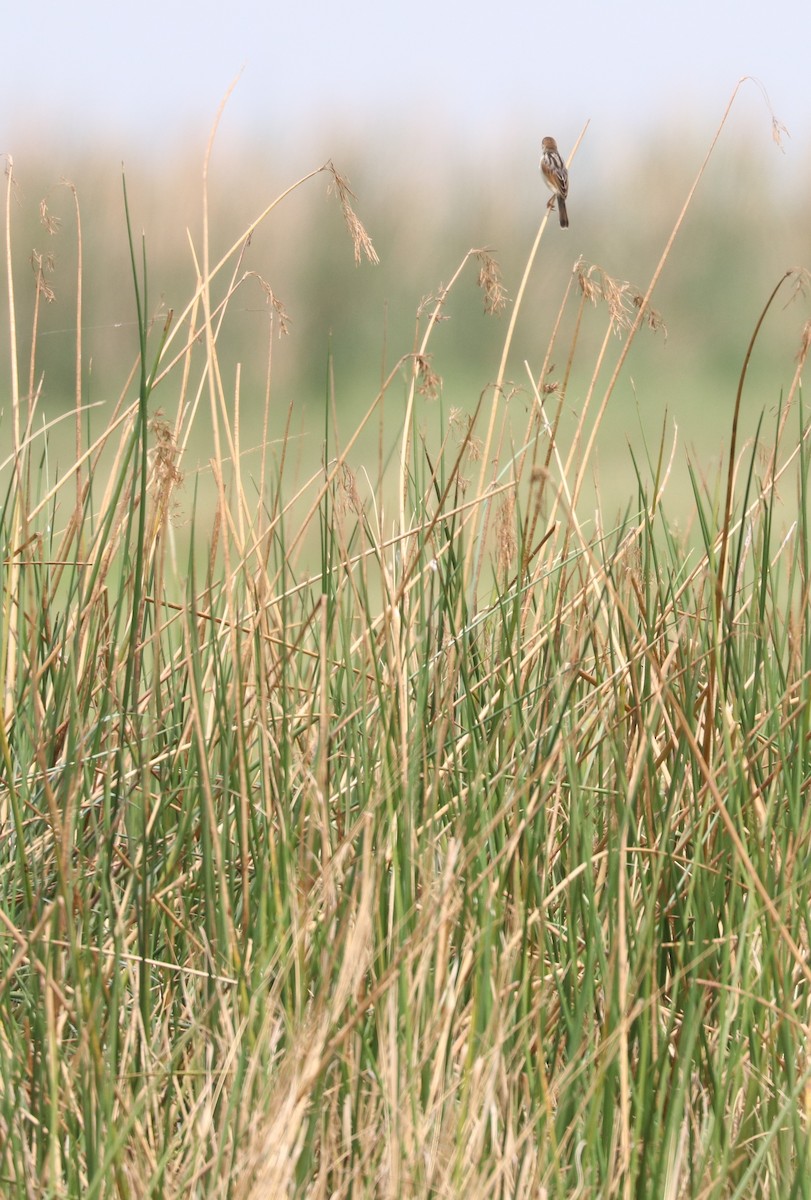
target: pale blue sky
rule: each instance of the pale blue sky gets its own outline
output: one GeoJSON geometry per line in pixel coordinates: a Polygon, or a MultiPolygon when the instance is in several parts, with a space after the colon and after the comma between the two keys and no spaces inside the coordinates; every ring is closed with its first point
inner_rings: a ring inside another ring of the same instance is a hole
{"type": "MultiPolygon", "coordinates": [[[[589,117],[595,142],[610,154],[628,137],[666,120],[669,137],[682,127],[702,144],[717,123],[738,77],[754,73],[768,91],[775,112],[793,134],[787,149],[807,163],[811,121],[808,63],[811,10],[807,0],[645,0],[520,0],[417,0],[386,4],[384,0],[289,0],[114,3],[109,0],[80,0],[75,4],[42,0],[8,7],[3,20],[3,69],[0,75],[0,152],[18,156],[37,147],[97,140],[122,158],[142,147],[170,148],[179,138],[204,140],[223,94],[241,67],[245,69],[221,129],[225,138],[251,133],[294,139],[303,127],[317,142],[319,128],[347,126],[358,139],[410,120],[445,132],[465,154],[524,127],[540,136],[552,131],[568,146],[589,117]]],[[[753,87],[740,103],[742,129],[761,119],[768,138],[768,117],[753,87]]]]}

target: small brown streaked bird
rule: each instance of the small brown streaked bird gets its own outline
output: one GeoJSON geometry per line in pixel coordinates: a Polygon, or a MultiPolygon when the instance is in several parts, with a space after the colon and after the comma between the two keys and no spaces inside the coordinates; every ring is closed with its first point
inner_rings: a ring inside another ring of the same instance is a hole
{"type": "Polygon", "coordinates": [[[557,144],[554,138],[548,136],[543,138],[540,168],[546,186],[554,193],[547,206],[552,209],[557,198],[560,225],[563,228],[568,228],[569,223],[566,205],[566,201],[568,190],[568,171],[558,150],[557,144]]]}

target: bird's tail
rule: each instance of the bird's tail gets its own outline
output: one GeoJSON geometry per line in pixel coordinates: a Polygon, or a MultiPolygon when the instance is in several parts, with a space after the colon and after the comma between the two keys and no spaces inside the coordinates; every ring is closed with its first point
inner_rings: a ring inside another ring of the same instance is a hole
{"type": "Polygon", "coordinates": [[[557,198],[560,226],[568,229],[569,223],[565,200],[559,194],[557,198]]]}

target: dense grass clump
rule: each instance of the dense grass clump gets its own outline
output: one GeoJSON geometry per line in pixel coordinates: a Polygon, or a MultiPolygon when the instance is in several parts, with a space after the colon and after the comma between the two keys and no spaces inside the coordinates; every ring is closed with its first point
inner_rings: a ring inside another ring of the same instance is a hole
{"type": "MultiPolygon", "coordinates": [[[[75,458],[55,478],[38,416],[35,371],[27,394],[16,356],[14,282],[8,261],[12,366],[3,425],[10,453],[3,469],[0,772],[0,1187],[6,1197],[756,1197],[809,1197],[809,945],[811,813],[808,431],[797,382],[756,431],[738,427],[746,365],[731,414],[727,469],[716,487],[694,474],[693,533],[678,536],[667,512],[668,454],[634,465],[625,515],[612,520],[582,502],[593,440],[634,337],[659,321],[649,302],[673,239],[645,296],[578,263],[560,309],[577,314],[570,347],[560,346],[558,328],[527,378],[526,426],[510,418],[505,376],[520,288],[495,381],[472,412],[445,412],[428,344],[455,278],[420,314],[416,344],[393,368],[354,434],[342,442],[330,393],[323,407],[323,467],[307,481],[290,482],[291,422],[244,470],[238,381],[227,396],[216,345],[251,229],[218,264],[209,263],[206,221],[195,289],[185,310],[150,326],[145,254],[132,250],[140,347],[117,408],[94,430],[83,403],[78,345],[75,458]],[[569,442],[559,429],[581,325],[604,317],[605,338],[593,379],[619,346],[606,390],[590,389],[569,442]],[[186,441],[208,402],[212,460],[195,487],[186,482],[187,526],[172,524],[186,441]],[[357,438],[378,426],[378,467],[352,467],[357,438]],[[404,378],[405,405],[383,403],[404,378]],[[423,421],[424,393],[435,393],[430,427],[423,421]]],[[[504,302],[496,267],[487,252],[470,252],[456,274],[477,269],[489,308],[504,302]]],[[[375,256],[343,179],[328,166],[359,255],[375,256]]],[[[268,288],[271,326],[285,316],[268,288]]]]}

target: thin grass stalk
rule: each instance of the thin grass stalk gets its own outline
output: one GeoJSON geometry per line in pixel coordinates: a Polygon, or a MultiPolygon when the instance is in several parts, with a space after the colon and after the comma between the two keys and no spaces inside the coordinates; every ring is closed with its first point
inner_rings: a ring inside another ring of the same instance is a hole
{"type": "Polygon", "coordinates": [[[2,623],[0,630],[0,668],[4,671],[2,723],[4,728],[3,738],[13,715],[13,686],[17,665],[17,642],[15,614],[20,578],[18,548],[22,543],[23,516],[21,510],[24,481],[22,453],[15,294],[12,265],[11,217],[14,176],[12,157],[7,156],[6,217],[5,227],[7,286],[9,313],[9,362],[11,377],[11,408],[14,470],[18,485],[14,488],[11,516],[7,526],[6,542],[7,566],[4,575],[2,623]]]}
{"type": "Polygon", "coordinates": [[[75,460],[77,465],[76,476],[76,509],[78,514],[82,501],[82,481],[81,472],[78,466],[82,460],[82,379],[83,359],[82,355],[83,339],[83,245],[81,217],[77,190],[73,185],[69,185],[74,202],[77,234],[76,321],[75,367],[75,460]]]}
{"type": "MultiPolygon", "coordinates": [[[[475,609],[474,596],[481,570],[488,527],[491,501],[485,491],[485,477],[488,469],[499,401],[502,394],[507,361],[524,293],[551,210],[546,207],[527,261],[517,295],[513,305],[496,381],[493,387],[493,399],[490,412],[490,417],[481,455],[482,464],[477,491],[484,502],[477,537],[471,544],[466,569],[466,577],[468,581],[468,602],[471,610],[475,609]]],[[[567,166],[572,163],[588,127],[588,121],[580,134],[570,155],[567,166]]]]}
{"type": "MultiPolygon", "coordinates": [[[[606,395],[610,396],[613,392],[631,346],[639,329],[650,313],[650,300],[665,266],[694,196],[702,180],[728,118],[738,93],[745,82],[757,82],[749,76],[743,76],[736,84],[718,127],[688,193],[675,224],[652,276],[647,290],[638,307],[636,316],[627,336],[612,375],[607,386],[606,395]]],[[[776,121],[772,117],[773,131],[778,127],[776,121]]]]}
{"type": "MultiPolygon", "coordinates": [[[[768,311],[780,288],[791,273],[787,271],[776,284],[761,313],[749,342],[739,378],[732,418],[725,498],[720,536],[720,548],[715,580],[714,621],[718,637],[721,633],[721,623],[726,577],[727,558],[730,534],[736,463],[738,426],[744,384],[754,345],[768,311]]],[[[709,763],[712,758],[712,737],[715,724],[715,702],[717,659],[714,653],[710,657],[705,709],[705,728],[703,750],[705,760],[709,763]]]]}
{"type": "MultiPolygon", "coordinates": [[[[412,356],[412,365],[411,376],[403,423],[403,431],[401,440],[399,482],[399,528],[401,536],[405,538],[410,523],[406,521],[405,507],[408,493],[409,464],[411,456],[413,413],[417,384],[426,356],[429,341],[449,295],[468,262],[479,252],[471,248],[465,255],[457,267],[448,284],[442,287],[428,319],[424,333],[412,356]]],[[[381,399],[388,387],[388,381],[379,394],[381,399]]]]}

